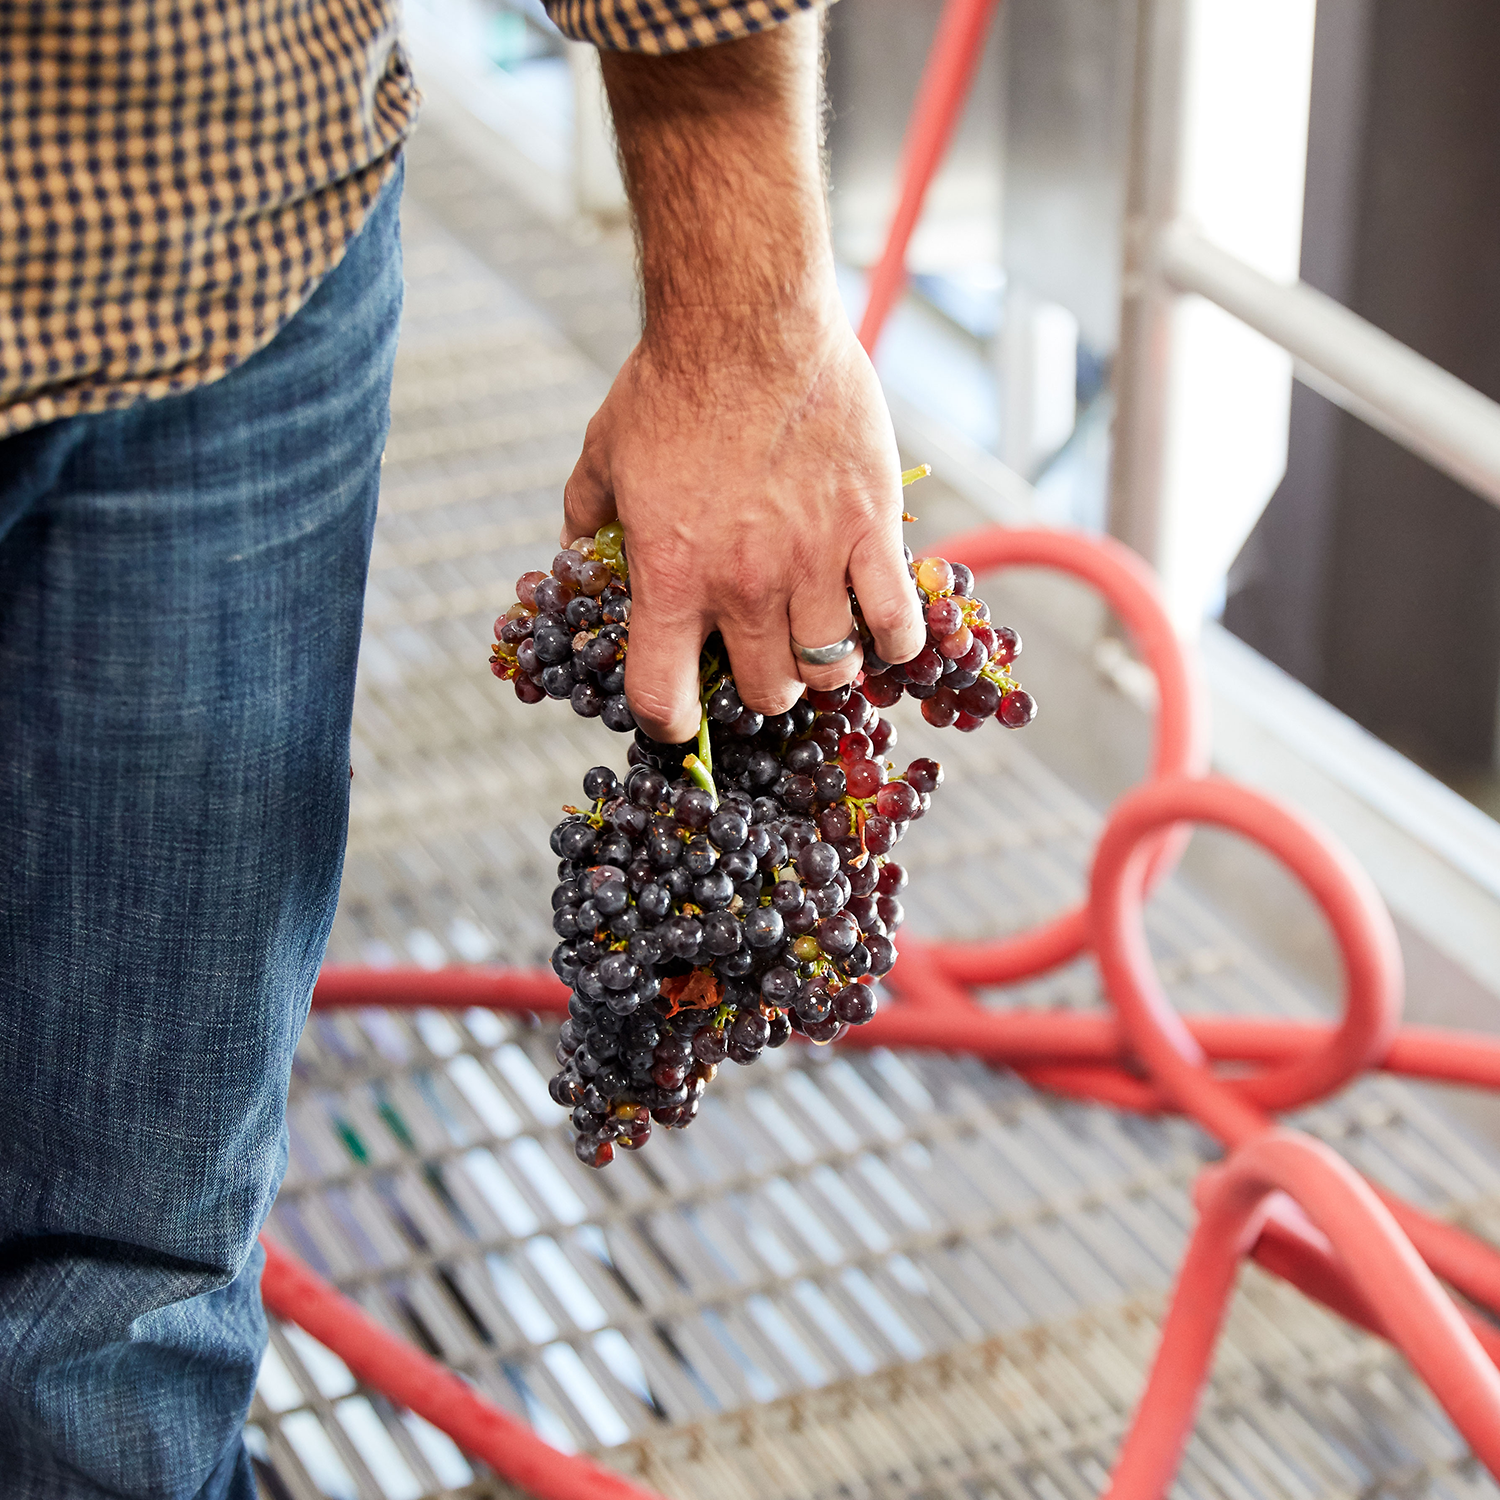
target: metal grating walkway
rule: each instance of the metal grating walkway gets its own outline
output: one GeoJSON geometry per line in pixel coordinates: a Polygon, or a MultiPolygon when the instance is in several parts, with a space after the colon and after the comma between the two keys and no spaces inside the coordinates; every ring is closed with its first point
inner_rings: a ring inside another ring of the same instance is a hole
{"type": "MultiPolygon", "coordinates": [[[[594,1175],[577,1166],[546,1084],[553,1038],[503,1017],[371,1012],[314,1015],[299,1051],[290,1112],[291,1163],[270,1231],[383,1321],[440,1356],[562,1448],[587,1448],[681,1500],[1090,1500],[1099,1493],[1154,1348],[1156,1320],[1191,1218],[1186,1189],[1211,1148],[1193,1127],[1057,1102],[967,1058],[786,1048],[747,1070],[725,1067],[695,1124],[594,1175]]],[[[431,130],[414,144],[406,224],[409,291],[356,711],[352,835],[331,960],[369,963],[542,962],[550,950],[548,829],[590,763],[623,761],[625,742],[548,705],[524,710],[484,669],[489,625],[516,575],[554,547],[557,495],[606,379],[579,343],[605,358],[628,328],[628,279],[614,253],[562,238],[480,188],[431,130]],[[547,300],[566,303],[570,339],[547,300]]],[[[1497,1494],[1401,1359],[1252,1269],[1247,1271],[1176,1495],[1249,1500],[1425,1492],[1454,1498],[1497,1494]]],[[[1026,752],[1024,736],[937,734],[901,714],[902,751],[940,754],[950,778],[909,846],[911,929],[965,938],[1026,925],[1078,895],[1096,813],[1026,752]]],[[[442,1494],[507,1495],[431,1428],[358,1388],[339,1362],[297,1330],[275,1328],[249,1431],[268,1497],[412,1500],[442,1494]]],[[[1406,1088],[1375,1079],[1298,1122],[1413,1201],[1500,1240],[1500,1171],[1406,1088]]],[[[1306,1015],[1311,1006],[1182,890],[1169,887],[1151,906],[1151,940],[1181,1008],[1306,1015]]],[[[1004,995],[1005,1004],[1096,1005],[1094,974],[1083,964],[1004,995]]]]}

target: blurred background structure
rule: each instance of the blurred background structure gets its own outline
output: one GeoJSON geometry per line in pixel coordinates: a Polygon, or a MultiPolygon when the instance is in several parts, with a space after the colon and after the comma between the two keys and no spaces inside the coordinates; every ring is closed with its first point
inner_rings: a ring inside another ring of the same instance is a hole
{"type": "MultiPolygon", "coordinates": [[[[912,545],[992,519],[1112,529],[1159,566],[1180,628],[1200,641],[1213,697],[1216,766],[1316,813],[1363,861],[1398,919],[1413,1018],[1500,1030],[1500,518],[1492,505],[1296,380],[1293,358],[1200,298],[1168,296],[1142,255],[1148,229],[1182,219],[1278,284],[1300,277],[1488,395],[1500,397],[1499,17],[1481,0],[1006,0],[911,251],[911,282],[877,352],[906,462],[931,462],[912,545]]],[[[440,1355],[562,1447],[596,1449],[670,1494],[713,1500],[965,1500],[1096,1495],[1140,1382],[1208,1143],[1189,1127],[1061,1104],[961,1058],[784,1054],[715,1084],[698,1124],[596,1177],[576,1167],[544,1087],[549,1037],[492,1016],[314,1015],[294,1080],[291,1168],[270,1231],[392,1327],[440,1355]]],[[[550,705],[526,710],[484,670],[489,628],[518,574],[552,553],[562,488],[589,417],[637,332],[629,230],[593,53],[562,41],[533,0],[407,0],[411,50],[429,102],[410,154],[405,224],[409,288],[356,708],[351,846],[330,960],[374,965],[545,961],[548,828],[589,764],[622,756],[624,743],[550,705]]],[[[1076,896],[1098,816],[1145,762],[1151,685],[1094,597],[1046,575],[1009,575],[983,592],[1027,641],[1021,672],[1043,709],[1024,737],[942,735],[951,787],[912,839],[912,928],[958,938],[1022,927],[1076,896]]],[[[1179,1490],[1218,1497],[1496,1493],[1397,1357],[1251,1271],[1179,1490]]],[[[1337,1008],[1337,962],[1303,894],[1235,840],[1201,834],[1151,916],[1165,981],[1183,1008],[1313,1014],[1337,1008]]],[[[391,1409],[302,1334],[277,1327],[250,1430],[272,1500],[505,1495],[424,1424],[391,1409]]],[[[940,0],[842,0],[829,14],[829,156],[836,251],[853,318],[895,200],[897,154],[940,0]]],[[[1375,1081],[1299,1120],[1378,1178],[1493,1239],[1500,1228],[1499,1118],[1481,1101],[1375,1081]]],[[[1093,971],[1078,964],[1003,1004],[1096,1005],[1093,971]]],[[[929,746],[925,726],[902,720],[903,749],[929,746]]]]}

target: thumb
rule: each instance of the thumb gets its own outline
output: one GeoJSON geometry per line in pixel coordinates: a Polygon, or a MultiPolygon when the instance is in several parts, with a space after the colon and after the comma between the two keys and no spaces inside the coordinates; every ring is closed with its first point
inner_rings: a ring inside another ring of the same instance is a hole
{"type": "Polygon", "coordinates": [[[560,540],[563,547],[578,537],[592,536],[601,527],[617,517],[614,493],[606,456],[607,447],[597,430],[599,419],[597,415],[589,426],[582,451],[564,488],[564,522],[560,540]]]}

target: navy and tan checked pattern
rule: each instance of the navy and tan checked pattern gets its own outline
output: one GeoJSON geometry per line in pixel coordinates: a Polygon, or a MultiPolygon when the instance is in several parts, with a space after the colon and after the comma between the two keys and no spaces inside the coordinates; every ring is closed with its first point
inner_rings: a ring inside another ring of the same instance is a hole
{"type": "MultiPolygon", "coordinates": [[[[219,377],[267,343],[338,262],[392,169],[401,142],[414,124],[419,97],[399,39],[399,0],[0,0],[0,437],[61,417],[105,410],[184,390],[219,377]]],[[[727,41],[772,27],[820,0],[548,0],[548,10],[564,33],[609,49],[661,54],[727,41]]]]}
{"type": "Polygon", "coordinates": [[[722,43],[773,28],[803,10],[817,8],[822,0],[725,0],[725,4],[703,0],[543,0],[553,21],[565,34],[608,50],[664,54],[722,43]]]}
{"type": "Polygon", "coordinates": [[[397,36],[396,0],[0,0],[0,436],[69,414],[102,410],[188,388],[223,374],[269,340],[339,260],[393,166],[398,146],[414,122],[418,96],[397,36]]]}

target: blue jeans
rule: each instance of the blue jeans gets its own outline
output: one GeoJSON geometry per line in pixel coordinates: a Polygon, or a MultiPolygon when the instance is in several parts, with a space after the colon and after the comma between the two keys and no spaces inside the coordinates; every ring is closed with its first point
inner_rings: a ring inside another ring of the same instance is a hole
{"type": "Polygon", "coordinates": [[[0,1492],[10,1500],[68,1497],[255,1497],[254,1479],[240,1436],[266,1338],[256,1237],[285,1170],[285,1090],[333,915],[346,836],[352,692],[401,298],[397,173],[340,265],[271,344],[218,383],[116,413],[68,419],[0,441],[0,1492]]]}

